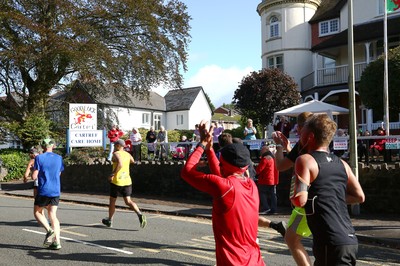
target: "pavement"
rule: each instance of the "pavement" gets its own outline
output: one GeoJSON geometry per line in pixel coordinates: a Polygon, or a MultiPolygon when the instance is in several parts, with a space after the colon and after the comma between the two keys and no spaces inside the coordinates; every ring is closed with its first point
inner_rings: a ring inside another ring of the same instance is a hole
{"type": "MultiPolygon", "coordinates": [[[[400,215],[376,214],[366,214],[362,212],[362,204],[358,215],[351,215],[353,225],[360,243],[382,246],[391,248],[400,249],[400,215]]],[[[211,202],[199,201],[194,201],[186,199],[173,198],[153,197],[141,195],[133,195],[133,199],[138,205],[142,212],[153,213],[158,213],[181,216],[198,217],[207,219],[211,219],[211,202]]],[[[97,194],[62,192],[61,197],[61,202],[69,202],[100,206],[108,206],[108,201],[109,197],[106,195],[97,194]]],[[[25,184],[21,182],[8,182],[6,183],[0,183],[0,193],[12,196],[33,198],[32,184],[29,183],[25,184]]],[[[290,207],[281,208],[274,215],[266,215],[265,217],[273,221],[288,221],[291,211],[290,207]]],[[[117,200],[117,208],[127,208],[122,199],[117,200]]]]}

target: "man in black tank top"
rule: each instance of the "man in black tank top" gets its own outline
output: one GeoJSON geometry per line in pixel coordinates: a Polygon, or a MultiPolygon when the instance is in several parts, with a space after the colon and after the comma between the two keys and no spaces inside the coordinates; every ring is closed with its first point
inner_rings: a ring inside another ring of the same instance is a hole
{"type": "Polygon", "coordinates": [[[336,156],[327,151],[336,129],[336,123],[325,114],[315,115],[307,121],[302,130],[300,140],[300,144],[306,144],[308,153],[298,157],[295,164],[294,189],[291,200],[294,206],[305,207],[308,225],[313,235],[313,251],[315,259],[315,266],[324,265],[355,265],[358,248],[358,243],[347,208],[347,204],[362,203],[365,199],[364,193],[357,179],[348,164],[336,156]]]}

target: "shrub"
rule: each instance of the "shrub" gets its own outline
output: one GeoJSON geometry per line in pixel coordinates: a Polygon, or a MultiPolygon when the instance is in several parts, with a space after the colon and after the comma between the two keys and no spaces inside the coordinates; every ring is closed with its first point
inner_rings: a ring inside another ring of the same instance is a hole
{"type": "Polygon", "coordinates": [[[20,150],[10,149],[2,149],[4,150],[0,150],[0,158],[3,163],[3,167],[5,167],[8,171],[8,175],[3,179],[6,181],[23,178],[28,161],[29,163],[29,158],[28,154],[20,150]]]}
{"type": "Polygon", "coordinates": [[[102,149],[104,148],[100,147],[83,147],[81,148],[73,148],[70,154],[64,157],[64,163],[65,165],[74,164],[85,164],[97,158],[103,158],[107,157],[107,152],[102,149]]]}

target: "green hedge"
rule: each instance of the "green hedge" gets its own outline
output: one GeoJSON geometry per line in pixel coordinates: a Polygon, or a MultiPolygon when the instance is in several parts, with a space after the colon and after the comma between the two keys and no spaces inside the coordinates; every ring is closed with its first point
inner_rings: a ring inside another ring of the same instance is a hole
{"type": "Polygon", "coordinates": [[[4,167],[8,170],[8,174],[4,179],[4,181],[8,181],[10,180],[23,178],[25,171],[27,165],[29,161],[29,155],[21,150],[9,149],[2,149],[4,150],[0,150],[0,158],[3,163],[3,167],[4,167]]]}

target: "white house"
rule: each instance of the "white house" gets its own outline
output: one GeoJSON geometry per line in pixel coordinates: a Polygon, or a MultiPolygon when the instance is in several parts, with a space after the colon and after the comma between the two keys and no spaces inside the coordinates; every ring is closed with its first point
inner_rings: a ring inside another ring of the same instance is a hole
{"type": "MultiPolygon", "coordinates": [[[[279,0],[263,0],[257,7],[257,12],[261,18],[262,40],[262,68],[277,67],[293,77],[297,83],[304,102],[313,99],[348,108],[348,37],[348,0],[293,0],[289,1],[279,0]]],[[[384,0],[353,0],[355,78],[356,84],[356,93],[361,74],[367,65],[383,53],[383,29],[384,0]]],[[[383,119],[370,110],[364,107],[359,96],[356,94],[357,115],[357,123],[364,129],[374,130],[381,124],[375,122],[383,119]]],[[[400,45],[400,12],[396,11],[388,14],[388,47],[392,48],[400,45]]],[[[399,127],[398,116],[391,118],[391,130],[399,127]]],[[[345,127],[349,124],[347,118],[340,118],[339,127],[345,127]]]]}
{"type": "Polygon", "coordinates": [[[197,124],[203,119],[207,121],[211,121],[212,112],[211,108],[206,98],[204,91],[202,87],[193,87],[180,90],[171,90],[164,96],[166,105],[166,129],[194,129],[196,124],[197,124]]]}
{"type": "Polygon", "coordinates": [[[178,129],[194,129],[196,124],[203,119],[210,121],[212,112],[202,87],[195,87],[169,91],[164,97],[155,92],[149,91],[149,99],[143,98],[139,98],[132,95],[120,95],[116,92],[109,91],[108,94],[92,97],[91,91],[97,89],[86,84],[76,81],[71,90],[67,93],[59,93],[52,96],[52,102],[50,112],[55,122],[62,117],[60,103],[96,103],[98,107],[98,112],[99,126],[103,125],[118,124],[124,132],[130,131],[133,127],[149,129],[151,125],[157,130],[163,125],[167,130],[178,129]]]}

